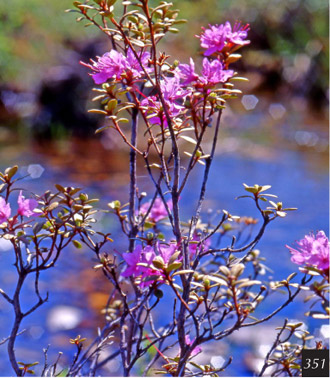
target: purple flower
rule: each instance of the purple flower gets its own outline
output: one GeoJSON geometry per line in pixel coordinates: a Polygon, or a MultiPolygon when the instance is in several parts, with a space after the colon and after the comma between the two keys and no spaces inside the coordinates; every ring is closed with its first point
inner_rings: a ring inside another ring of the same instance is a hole
{"type": "Polygon", "coordinates": [[[153,247],[149,246],[148,246],[144,248],[141,260],[141,262],[147,265],[147,267],[142,265],[141,270],[141,274],[139,286],[143,288],[148,287],[154,283],[156,279],[147,279],[153,276],[162,276],[162,272],[159,271],[151,267],[152,263],[152,262],[156,256],[155,252],[153,247]]]}
{"type": "Polygon", "coordinates": [[[232,70],[224,70],[223,67],[224,69],[222,62],[216,59],[211,62],[206,58],[204,58],[203,61],[203,65],[202,76],[200,79],[201,82],[205,84],[216,84],[220,82],[224,83],[225,82],[234,75],[234,71],[232,70]]]}
{"type": "MultiPolygon", "coordinates": [[[[202,348],[198,346],[196,346],[192,351],[190,355],[190,357],[192,357],[202,352],[202,348]]],[[[185,341],[188,346],[192,345],[195,340],[196,339],[190,340],[190,336],[188,335],[185,336],[185,341]]]]}
{"type": "Polygon", "coordinates": [[[123,258],[127,264],[127,268],[121,274],[122,276],[127,277],[134,276],[139,274],[141,269],[140,268],[140,267],[136,265],[141,261],[142,247],[141,245],[137,245],[133,252],[129,253],[123,253],[123,258]]]}
{"type": "MultiPolygon", "coordinates": [[[[164,282],[163,277],[165,280],[165,276],[162,270],[158,269],[153,266],[153,261],[157,255],[162,257],[166,265],[176,250],[176,245],[172,244],[168,245],[159,243],[157,243],[156,247],[151,246],[147,246],[143,248],[141,245],[136,246],[133,252],[129,253],[123,253],[123,257],[127,265],[126,269],[120,274],[124,277],[130,277],[139,278],[139,283],[137,284],[143,288],[148,287],[155,282],[155,278],[149,279],[152,276],[156,276],[161,279],[156,281],[160,283],[164,282]]],[[[178,262],[179,260],[174,261],[178,262]]]]}
{"type": "Polygon", "coordinates": [[[201,47],[207,49],[204,53],[205,56],[209,56],[216,52],[221,52],[224,48],[230,44],[241,46],[250,43],[250,41],[246,40],[249,28],[248,24],[243,26],[239,23],[236,22],[233,29],[228,21],[223,25],[209,25],[209,29],[204,29],[203,33],[200,35],[201,47]]]}
{"type": "MultiPolygon", "coordinates": [[[[211,243],[210,239],[206,239],[204,242],[199,245],[197,244],[199,243],[189,243],[189,247],[190,257],[192,260],[195,256],[198,248],[198,251],[207,251],[211,243]]],[[[199,242],[201,240],[201,236],[200,236],[195,232],[191,241],[195,242],[199,242]]]]}
{"type": "Polygon", "coordinates": [[[291,261],[299,265],[314,266],[321,270],[325,270],[329,269],[329,243],[328,239],[323,231],[319,231],[315,236],[312,232],[310,235],[306,235],[304,238],[297,242],[298,247],[297,249],[287,246],[292,254],[291,261]]]}
{"type": "Polygon", "coordinates": [[[180,64],[176,70],[175,73],[182,81],[182,85],[188,85],[192,82],[196,81],[198,79],[198,75],[195,72],[195,64],[192,58],[190,58],[190,63],[188,64],[180,64]]]}
{"type": "Polygon", "coordinates": [[[200,37],[201,47],[207,49],[204,53],[205,56],[209,56],[216,52],[221,52],[224,47],[228,31],[227,22],[226,24],[216,25],[209,25],[210,29],[204,29],[204,31],[200,37]]]}
{"type": "MultiPolygon", "coordinates": [[[[176,244],[172,244],[168,245],[158,243],[157,247],[158,247],[159,254],[163,259],[166,265],[169,261],[172,256],[176,251],[177,250],[177,246],[176,244]]],[[[178,260],[174,261],[177,262],[178,262],[178,260]]]]}
{"type": "Polygon", "coordinates": [[[11,208],[9,203],[7,204],[4,198],[0,197],[0,224],[1,224],[6,221],[7,221],[11,214],[11,208]]]}
{"type": "Polygon", "coordinates": [[[202,76],[198,76],[195,72],[195,66],[194,62],[192,58],[190,58],[190,64],[180,64],[175,72],[177,78],[181,79],[182,81],[181,85],[188,85],[194,82],[204,85],[214,85],[221,82],[224,83],[235,74],[233,70],[225,70],[222,62],[217,59],[210,61],[206,58],[203,59],[203,63],[202,76]]]}
{"type": "MultiPolygon", "coordinates": [[[[184,108],[179,102],[183,102],[185,98],[190,92],[189,90],[184,90],[180,82],[180,78],[176,76],[172,78],[164,78],[160,83],[160,87],[170,118],[179,116],[184,108]]],[[[151,124],[163,124],[166,128],[168,125],[166,115],[161,102],[156,96],[151,96],[146,98],[141,101],[141,105],[147,108],[146,115],[154,115],[148,119],[151,124]]]]}
{"type": "Polygon", "coordinates": [[[19,215],[29,217],[36,214],[34,211],[37,206],[38,206],[38,202],[36,200],[32,199],[24,199],[26,198],[22,195],[22,191],[20,191],[18,198],[18,206],[19,204],[18,213],[19,215]]]}
{"type": "MultiPolygon", "coordinates": [[[[184,108],[185,107],[177,102],[177,100],[183,102],[185,98],[190,92],[189,90],[184,90],[180,83],[180,79],[176,76],[172,78],[164,78],[160,83],[160,87],[166,104],[171,117],[177,117],[181,113],[184,108]]],[[[167,121],[165,117],[166,124],[167,126],[167,121]]]]}
{"type": "Polygon", "coordinates": [[[234,44],[239,45],[245,45],[250,43],[250,41],[246,40],[248,31],[249,29],[249,25],[247,24],[243,26],[238,22],[235,22],[233,29],[231,27],[230,23],[226,22],[228,32],[227,33],[227,41],[234,44]]]}
{"type": "MultiPolygon", "coordinates": [[[[154,222],[157,222],[167,217],[168,215],[167,211],[163,202],[161,198],[156,198],[149,213],[148,218],[149,219],[154,222]]],[[[145,215],[150,207],[151,201],[141,205],[140,210],[141,215],[145,215]]],[[[173,207],[172,200],[168,200],[167,203],[169,210],[172,210],[173,207]]]]}
{"type": "Polygon", "coordinates": [[[103,84],[109,79],[116,78],[118,81],[125,70],[127,66],[126,60],[122,53],[116,51],[116,50],[112,50],[106,53],[100,57],[97,57],[97,62],[92,60],[92,65],[83,63],[81,63],[94,71],[91,75],[96,85],[97,84],[103,84]]]}
{"type": "MultiPolygon", "coordinates": [[[[136,58],[132,50],[129,48],[127,53],[126,64],[127,70],[131,71],[133,76],[133,77],[138,78],[142,76],[143,76],[144,72],[139,61],[136,58]]],[[[143,52],[142,54],[138,54],[142,64],[145,68],[147,72],[151,70],[148,67],[148,61],[150,58],[150,53],[148,52],[143,52]]]]}
{"type": "MultiPolygon", "coordinates": [[[[82,62],[80,63],[89,68],[94,72],[91,74],[95,83],[100,85],[108,81],[106,80],[113,79],[120,80],[121,76],[126,73],[126,75],[130,77],[130,79],[135,78],[139,78],[143,76],[144,72],[139,61],[136,57],[131,49],[128,49],[126,58],[122,53],[115,50],[111,50],[100,57],[98,57],[96,62],[92,60],[92,64],[86,64],[82,62]]],[[[148,67],[148,61],[150,57],[150,52],[141,52],[139,56],[142,64],[142,65],[148,73],[150,69],[148,67]]]]}

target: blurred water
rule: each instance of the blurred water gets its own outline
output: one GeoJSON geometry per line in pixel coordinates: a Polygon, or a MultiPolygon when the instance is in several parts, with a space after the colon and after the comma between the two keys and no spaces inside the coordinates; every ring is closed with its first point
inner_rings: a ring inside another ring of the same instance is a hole
{"type": "MultiPolygon", "coordinates": [[[[325,169],[311,169],[310,161],[320,159],[316,152],[310,154],[300,151],[291,151],[278,149],[275,159],[267,160],[242,156],[236,153],[219,154],[214,161],[207,189],[207,199],[203,210],[205,214],[208,208],[227,209],[231,214],[256,216],[252,201],[248,199],[234,200],[238,196],[244,194],[242,183],[266,185],[272,185],[271,192],[277,195],[285,206],[298,207],[298,211],[290,213],[286,218],[277,220],[270,225],[259,246],[268,263],[274,271],[274,279],[284,278],[293,271],[297,271],[297,267],[290,262],[290,255],[285,245],[293,243],[309,232],[324,229],[328,234],[328,177],[325,169]]],[[[50,358],[54,358],[59,350],[71,355],[76,351],[67,340],[80,334],[91,339],[100,318],[97,303],[102,296],[106,296],[108,285],[98,286],[102,275],[92,270],[93,263],[91,255],[69,250],[62,255],[56,268],[43,275],[41,287],[43,292],[50,291],[50,301],[23,322],[23,326],[27,331],[17,338],[17,356],[25,362],[43,361],[42,349],[51,343],[50,358]],[[70,318],[70,309],[75,311],[70,318]]],[[[30,160],[46,169],[40,178],[27,180],[23,185],[32,191],[40,192],[51,187],[56,182],[66,185],[80,185],[79,180],[73,183],[66,178],[66,173],[46,164],[42,156],[30,154],[28,159],[23,153],[15,163],[25,165],[30,160]]],[[[112,199],[122,198],[127,187],[124,183],[119,185],[111,178],[105,182],[92,182],[85,190],[96,196],[104,198],[104,205],[112,199]]],[[[12,250],[0,251],[0,287],[10,292],[15,279],[15,273],[12,264],[12,250]]],[[[191,216],[192,204],[196,203],[197,195],[195,189],[200,184],[203,167],[197,167],[188,184],[190,189],[183,193],[181,210],[184,218],[191,216]]],[[[244,376],[252,373],[240,361],[250,347],[242,342],[238,347],[237,340],[232,340],[233,349],[227,352],[226,359],[234,352],[234,362],[227,374],[244,376]]],[[[11,308],[0,298],[0,339],[8,336],[12,320],[11,308]]],[[[302,319],[304,310],[301,300],[283,311],[273,324],[278,327],[282,322],[281,317],[302,319]]],[[[1,345],[0,350],[0,374],[6,376],[12,373],[6,354],[6,345],[1,345]]],[[[112,230],[116,235],[116,224],[107,217],[99,221],[100,225],[112,230]]],[[[319,321],[305,319],[312,331],[324,324],[319,321]]],[[[24,301],[28,304],[33,299],[28,287],[23,293],[24,301]]],[[[262,307],[264,314],[275,308],[276,303],[268,303],[262,307]]],[[[139,177],[141,188],[145,185],[145,177],[139,177]]],[[[168,305],[164,300],[159,309],[167,309],[168,305]]],[[[63,366],[68,363],[63,355],[63,366]]]]}

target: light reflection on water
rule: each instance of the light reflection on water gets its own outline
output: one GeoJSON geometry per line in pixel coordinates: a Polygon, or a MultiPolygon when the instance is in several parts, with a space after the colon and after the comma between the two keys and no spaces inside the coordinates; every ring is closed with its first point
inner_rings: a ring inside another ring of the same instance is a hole
{"type": "MultiPolygon", "coordinates": [[[[291,213],[284,219],[279,219],[271,224],[260,244],[259,248],[274,271],[274,279],[284,278],[298,267],[290,262],[290,255],[284,244],[291,244],[311,231],[324,230],[328,233],[328,180],[326,170],[314,170],[315,165],[321,165],[320,156],[315,153],[278,149],[276,153],[276,159],[265,159],[242,156],[235,152],[218,155],[214,161],[207,189],[208,198],[203,209],[214,208],[227,209],[231,214],[256,216],[252,201],[242,199],[234,200],[236,196],[244,194],[242,183],[253,184],[272,184],[271,192],[277,195],[284,206],[297,207],[299,211],[291,213]],[[315,161],[311,170],[310,161],[315,161]]],[[[93,263],[91,255],[69,250],[64,252],[56,268],[49,271],[46,276],[42,276],[41,288],[43,292],[50,291],[50,300],[22,324],[28,330],[19,337],[17,345],[18,359],[30,362],[43,361],[42,349],[51,343],[50,358],[54,357],[58,350],[70,353],[75,352],[67,340],[80,334],[91,339],[100,320],[99,312],[106,299],[106,294],[109,287],[106,283],[99,287],[100,274],[92,270],[93,263]],[[73,329],[64,330],[49,323],[52,316],[56,316],[55,309],[60,310],[59,306],[67,306],[66,311],[71,306],[75,307],[76,317],[72,321],[73,329]]],[[[25,185],[28,189],[39,193],[58,182],[65,185],[79,186],[79,175],[73,183],[66,175],[71,169],[67,166],[64,172],[46,163],[40,154],[26,156],[22,154],[15,163],[25,165],[30,162],[42,165],[45,171],[39,179],[25,181],[25,185]]],[[[116,184],[115,174],[106,181],[94,182],[84,189],[95,196],[104,198],[103,209],[110,200],[123,198],[125,179],[120,179],[120,185],[116,184]]],[[[1,287],[9,292],[14,282],[15,273],[12,266],[11,251],[0,251],[0,266],[2,273],[0,280],[1,287]]],[[[9,306],[0,299],[0,339],[8,335],[12,319],[9,306]]],[[[189,217],[191,213],[191,205],[197,199],[195,191],[186,190],[181,199],[183,217],[189,217]]],[[[301,302],[286,309],[280,316],[300,319],[304,311],[301,302]]],[[[0,346],[0,369],[2,376],[11,374],[6,355],[5,346],[0,346]]],[[[108,216],[104,216],[100,221],[101,226],[111,230],[116,235],[118,230],[114,220],[108,216]]],[[[190,180],[191,187],[197,187],[203,167],[199,167],[194,173],[190,180]]],[[[231,367],[227,374],[245,375],[250,373],[242,366],[238,370],[231,367]]],[[[238,359],[242,358],[247,349],[246,345],[238,349],[233,339],[234,350],[238,359]]],[[[23,294],[27,303],[31,301],[31,281],[30,286],[23,294]]],[[[321,326],[321,322],[313,320],[308,323],[312,330],[321,326]]],[[[145,189],[145,177],[139,177],[141,189],[145,189]]],[[[272,309],[272,303],[264,306],[265,313],[272,309]]],[[[277,317],[275,326],[279,326],[282,321],[277,317]]],[[[161,307],[165,309],[167,305],[164,301],[161,307]]],[[[118,236],[117,241],[123,239],[118,236]]]]}

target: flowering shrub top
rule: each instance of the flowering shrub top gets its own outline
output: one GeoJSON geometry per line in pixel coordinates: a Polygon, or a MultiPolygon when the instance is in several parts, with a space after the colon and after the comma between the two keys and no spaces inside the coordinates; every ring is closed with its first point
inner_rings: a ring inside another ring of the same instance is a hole
{"type": "Polygon", "coordinates": [[[246,40],[247,36],[247,33],[249,29],[249,25],[242,26],[241,24],[236,22],[233,29],[231,25],[228,21],[224,24],[218,25],[209,25],[209,29],[203,28],[204,30],[200,37],[201,43],[201,47],[205,49],[204,55],[209,56],[215,53],[222,52],[224,49],[229,50],[235,48],[239,46],[245,45],[250,43],[250,41],[246,40]]]}
{"type": "MultiPolygon", "coordinates": [[[[138,79],[144,74],[144,70],[130,48],[128,50],[126,56],[116,50],[112,50],[97,58],[97,62],[92,60],[92,64],[81,63],[94,71],[91,75],[96,85],[106,83],[110,78],[118,81],[125,79],[130,83],[134,79],[138,79]]],[[[147,66],[150,56],[150,52],[142,52],[140,58],[143,65],[147,66]]],[[[146,68],[148,72],[151,69],[146,68]]]]}
{"type": "MultiPolygon", "coordinates": [[[[18,207],[17,214],[11,222],[11,223],[15,223],[18,215],[23,216],[30,217],[34,215],[37,215],[35,211],[36,207],[38,206],[38,202],[34,199],[27,199],[22,195],[22,191],[20,191],[17,202],[18,203],[18,207]]],[[[10,203],[7,203],[5,199],[2,197],[0,197],[0,223],[2,223],[8,221],[11,215],[11,208],[10,203]]]]}

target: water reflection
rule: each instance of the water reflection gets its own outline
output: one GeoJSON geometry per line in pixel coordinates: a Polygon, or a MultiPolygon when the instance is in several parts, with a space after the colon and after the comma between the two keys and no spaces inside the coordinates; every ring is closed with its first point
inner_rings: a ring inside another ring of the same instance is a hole
{"type": "MultiPolygon", "coordinates": [[[[234,214],[256,216],[253,206],[246,200],[234,201],[235,197],[243,193],[242,183],[252,184],[269,184],[285,205],[298,207],[298,212],[290,213],[288,217],[277,221],[271,225],[259,247],[274,271],[274,279],[285,277],[296,268],[291,262],[285,244],[290,244],[312,230],[328,230],[328,185],[326,156],[318,151],[327,148],[324,129],[315,127],[312,131],[305,131],[306,125],[288,123],[285,117],[297,120],[300,114],[288,115],[285,106],[279,103],[267,104],[260,100],[256,113],[239,118],[229,108],[224,118],[224,125],[235,125],[223,129],[218,154],[215,159],[207,189],[208,197],[204,209],[205,213],[210,208],[226,209],[234,214]],[[280,121],[281,125],[276,129],[267,123],[280,121]],[[243,134],[243,138],[236,138],[238,130],[243,134]],[[269,112],[262,112],[265,107],[269,112]]],[[[43,349],[50,343],[49,359],[55,359],[59,350],[65,352],[60,361],[64,367],[69,362],[66,358],[75,352],[68,340],[80,334],[90,339],[96,335],[96,327],[103,324],[102,308],[106,305],[109,284],[103,280],[101,272],[93,271],[93,257],[89,253],[67,250],[62,256],[56,268],[48,272],[47,276],[42,276],[41,291],[50,291],[50,300],[22,324],[27,330],[18,338],[17,352],[21,359],[29,361],[43,361],[43,349]]],[[[27,189],[39,193],[57,183],[82,187],[92,195],[103,199],[101,207],[105,208],[108,201],[115,199],[126,200],[127,178],[128,155],[126,151],[104,148],[104,141],[92,140],[70,140],[48,145],[34,145],[34,150],[19,149],[8,146],[1,153],[3,167],[14,162],[22,166],[21,174],[33,174],[25,182],[27,189]],[[12,155],[5,155],[9,149],[12,155]]],[[[267,340],[251,344],[251,330],[234,334],[230,341],[230,346],[223,344],[215,346],[223,351],[226,360],[232,353],[237,360],[245,359],[246,364],[233,364],[228,370],[229,375],[250,375],[252,366],[248,366],[249,356],[254,350],[257,364],[268,344],[270,331],[280,325],[284,316],[300,319],[303,312],[302,302],[298,302],[295,306],[289,307],[269,325],[253,330],[258,337],[267,334],[267,340]]],[[[1,238],[0,249],[0,268],[3,273],[0,278],[0,286],[9,292],[15,281],[15,272],[13,268],[10,246],[1,238]]],[[[125,240],[120,234],[118,226],[112,216],[105,215],[97,221],[99,226],[115,234],[116,246],[124,245],[125,240]]],[[[0,300],[0,339],[7,336],[12,318],[9,306],[0,300]]],[[[191,211],[191,204],[197,201],[196,193],[188,190],[182,195],[182,215],[189,218],[191,211]]],[[[5,375],[11,374],[4,346],[0,346],[0,372],[5,375]]],[[[322,326],[317,334],[325,338],[329,331],[320,321],[305,319],[312,331],[322,326]]],[[[190,180],[191,187],[195,187],[200,181],[203,167],[198,167],[190,180]]],[[[120,362],[116,360],[105,373],[112,375],[118,373],[120,362]]],[[[138,178],[141,189],[149,191],[145,176],[138,178]]],[[[28,303],[33,282],[23,293],[28,303]]],[[[272,302],[262,308],[265,313],[273,309],[272,302]]],[[[168,305],[164,302],[161,309],[168,305]]],[[[215,365],[223,361],[216,360],[215,365]]]]}

